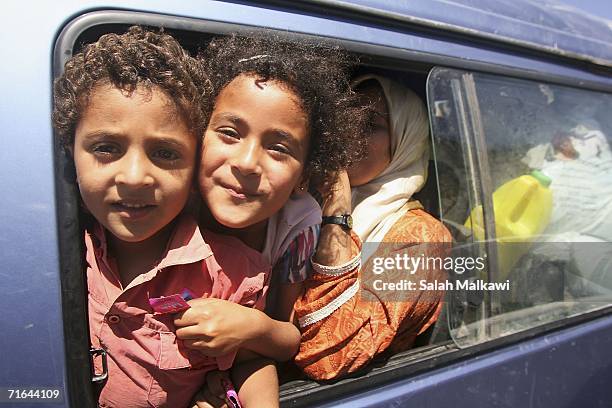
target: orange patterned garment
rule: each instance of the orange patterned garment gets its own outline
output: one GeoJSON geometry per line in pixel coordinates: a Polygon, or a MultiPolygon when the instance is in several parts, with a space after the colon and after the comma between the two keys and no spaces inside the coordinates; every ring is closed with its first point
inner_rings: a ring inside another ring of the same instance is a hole
{"type": "MultiPolygon", "coordinates": [[[[422,256],[443,258],[449,254],[452,238],[447,229],[436,219],[421,209],[412,209],[399,219],[387,234],[375,253],[361,269],[348,272],[340,276],[330,276],[315,273],[312,278],[305,282],[305,294],[296,302],[296,314],[300,320],[327,307],[327,312],[336,308],[332,313],[320,320],[301,328],[302,334],[299,352],[295,359],[296,364],[311,378],[317,380],[336,379],[363,368],[376,356],[387,350],[395,352],[410,348],[418,335],[428,328],[437,318],[440,312],[444,293],[440,290],[409,290],[380,292],[372,289],[372,281],[383,275],[372,274],[372,260],[377,257],[394,257],[398,254],[416,257],[422,256]],[[353,285],[359,285],[357,292],[339,306],[333,301],[357,288],[353,285]],[[417,245],[423,243],[437,243],[432,245],[417,245]]],[[[442,269],[419,268],[410,276],[410,280],[431,282],[446,280],[446,272],[442,269]]],[[[406,271],[385,272],[385,281],[393,280],[398,281],[405,277],[406,271]]],[[[354,256],[358,253],[359,240],[354,234],[354,256]]]]}

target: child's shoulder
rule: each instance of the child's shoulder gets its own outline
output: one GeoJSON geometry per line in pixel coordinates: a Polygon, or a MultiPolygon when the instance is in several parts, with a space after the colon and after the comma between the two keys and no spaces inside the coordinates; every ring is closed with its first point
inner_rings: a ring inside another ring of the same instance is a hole
{"type": "Polygon", "coordinates": [[[308,193],[301,193],[292,195],[282,209],[274,216],[270,219],[267,231],[266,244],[264,250],[264,256],[268,258],[272,264],[275,264],[291,244],[303,234],[308,234],[321,223],[321,208],[315,199],[308,193]]]}
{"type": "Polygon", "coordinates": [[[313,220],[313,224],[318,219],[319,224],[321,217],[321,208],[319,204],[310,193],[301,193],[299,194],[292,194],[281,210],[281,217],[291,224],[292,221],[309,218],[313,220]]]}

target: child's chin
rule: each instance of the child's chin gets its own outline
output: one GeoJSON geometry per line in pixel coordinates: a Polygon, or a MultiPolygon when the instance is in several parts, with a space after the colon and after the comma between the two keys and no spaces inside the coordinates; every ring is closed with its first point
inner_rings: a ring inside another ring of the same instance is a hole
{"type": "Polygon", "coordinates": [[[152,235],[146,235],[124,234],[119,234],[113,233],[113,236],[117,239],[124,242],[133,243],[138,243],[144,241],[152,236],[152,235]]]}
{"type": "Polygon", "coordinates": [[[239,214],[234,214],[228,217],[224,216],[215,217],[217,221],[222,225],[227,228],[236,229],[243,229],[253,225],[258,221],[254,221],[254,217],[247,216],[239,214]]]}
{"type": "Polygon", "coordinates": [[[132,243],[136,243],[144,241],[150,238],[155,235],[156,231],[133,231],[121,228],[107,228],[114,238],[124,242],[132,243]]]}
{"type": "Polygon", "coordinates": [[[242,221],[242,222],[234,220],[218,220],[218,222],[224,226],[224,227],[234,229],[241,229],[249,227],[249,226],[253,224],[247,221],[242,221]]]}

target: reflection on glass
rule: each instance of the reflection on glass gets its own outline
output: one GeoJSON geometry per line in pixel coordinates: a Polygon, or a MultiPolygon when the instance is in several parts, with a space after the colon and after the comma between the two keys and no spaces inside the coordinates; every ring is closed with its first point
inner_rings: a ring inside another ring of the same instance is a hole
{"type": "Polygon", "coordinates": [[[444,100],[445,112],[431,115],[443,222],[452,227],[457,246],[471,246],[471,253],[487,237],[496,237],[497,273],[473,275],[474,280],[492,276],[501,283],[510,280],[510,290],[491,292],[456,291],[447,294],[451,332],[459,345],[469,345],[612,305],[612,153],[610,146],[612,131],[612,95],[554,85],[451,70],[439,70],[430,76],[429,95],[433,103],[444,100]],[[480,191],[474,185],[482,181],[484,175],[471,172],[475,159],[464,146],[475,143],[470,133],[475,120],[481,122],[487,146],[478,153],[491,180],[491,185],[486,188],[493,196],[495,231],[486,231],[482,208],[483,197],[474,197],[471,191],[480,191]],[[461,94],[467,89],[451,85],[469,75],[475,83],[478,106],[458,107],[468,99],[461,94]]]}

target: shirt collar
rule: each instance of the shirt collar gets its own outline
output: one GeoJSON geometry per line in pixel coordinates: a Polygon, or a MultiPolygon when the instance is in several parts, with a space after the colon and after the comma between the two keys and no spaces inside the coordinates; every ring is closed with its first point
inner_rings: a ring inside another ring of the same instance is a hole
{"type": "Polygon", "coordinates": [[[188,215],[181,215],[177,221],[168,243],[167,250],[158,267],[161,268],[176,265],[195,263],[204,260],[212,255],[212,251],[208,244],[206,244],[195,219],[188,215]]]}
{"type": "MultiPolygon", "coordinates": [[[[176,219],[174,227],[164,253],[160,261],[153,270],[159,270],[171,266],[189,264],[199,262],[207,258],[212,255],[212,250],[206,243],[194,218],[186,214],[182,214],[176,219]]],[[[96,251],[97,258],[106,260],[108,256],[108,249],[106,237],[107,233],[105,229],[99,222],[95,222],[90,233],[86,233],[90,239],[85,241],[87,246],[91,245],[93,250],[96,251]]]]}

